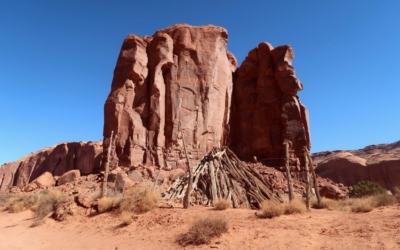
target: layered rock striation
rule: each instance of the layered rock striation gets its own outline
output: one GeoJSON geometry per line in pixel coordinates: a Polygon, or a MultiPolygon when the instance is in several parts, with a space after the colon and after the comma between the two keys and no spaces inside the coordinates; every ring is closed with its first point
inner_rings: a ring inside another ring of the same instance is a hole
{"type": "Polygon", "coordinates": [[[304,88],[296,77],[292,64],[294,53],[291,47],[287,45],[274,48],[269,43],[262,43],[252,50],[238,69],[235,57],[227,49],[228,35],[226,29],[210,25],[197,27],[184,24],[179,24],[158,31],[151,37],[141,37],[131,34],[124,40],[116,65],[110,93],[104,106],[104,150],[110,143],[111,130],[116,134],[113,160],[115,165],[128,166],[143,164],[155,165],[169,169],[185,168],[182,137],[188,148],[190,159],[197,160],[214,147],[229,146],[243,159],[255,156],[269,160],[278,159],[277,165],[283,165],[281,160],[285,153],[282,143],[286,142],[290,143],[291,162],[295,169],[299,169],[303,158],[304,147],[310,148],[309,127],[307,109],[300,102],[296,93],[304,88]]]}

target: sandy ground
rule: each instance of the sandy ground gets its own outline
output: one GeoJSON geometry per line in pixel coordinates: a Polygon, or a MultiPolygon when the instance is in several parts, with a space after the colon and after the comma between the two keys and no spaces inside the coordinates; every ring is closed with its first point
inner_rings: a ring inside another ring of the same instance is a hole
{"type": "Polygon", "coordinates": [[[131,249],[143,250],[160,249],[303,249],[400,249],[400,209],[395,206],[376,209],[370,213],[360,214],[338,211],[316,210],[304,215],[287,215],[272,219],[256,219],[254,210],[231,209],[223,211],[215,211],[210,208],[198,207],[193,207],[188,210],[180,208],[158,209],[146,214],[139,215],[131,225],[124,227],[113,214],[103,214],[92,216],[76,215],[64,222],[56,222],[51,219],[47,219],[45,224],[34,228],[30,227],[32,220],[32,213],[27,211],[16,214],[11,214],[5,211],[0,211],[0,249],[9,250],[27,249],[31,250],[94,249],[120,250],[131,249]],[[211,245],[194,246],[182,247],[176,243],[177,236],[187,230],[194,219],[202,216],[224,216],[229,222],[229,232],[217,239],[213,240],[211,245]]]}

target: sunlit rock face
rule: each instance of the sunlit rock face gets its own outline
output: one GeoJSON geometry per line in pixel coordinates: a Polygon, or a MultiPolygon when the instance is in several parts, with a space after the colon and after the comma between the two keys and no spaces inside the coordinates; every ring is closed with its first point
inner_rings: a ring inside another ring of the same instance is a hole
{"type": "Polygon", "coordinates": [[[182,129],[191,159],[200,159],[211,147],[226,145],[227,138],[229,133],[230,111],[232,101],[233,73],[236,69],[236,60],[232,54],[227,51],[227,31],[223,28],[209,25],[198,27],[180,24],[156,32],[153,36],[141,38],[130,34],[123,43],[114,73],[114,77],[111,92],[105,104],[105,112],[104,139],[105,148],[109,145],[111,132],[116,133],[115,152],[119,165],[153,164],[169,168],[177,168],[184,156],[181,135],[178,131],[182,129]]]}
{"type": "MultiPolygon", "coordinates": [[[[303,89],[302,83],[296,78],[292,64],[294,54],[292,48],[287,45],[274,48],[269,43],[261,43],[252,50],[238,69],[236,59],[227,49],[228,34],[224,28],[209,25],[197,27],[184,24],[179,24],[158,31],[151,37],[128,36],[123,43],[116,65],[111,91],[105,103],[104,140],[105,152],[110,142],[111,130],[116,135],[113,160],[113,164],[124,166],[134,166],[140,164],[146,164],[173,169],[179,167],[185,168],[182,134],[187,145],[190,159],[197,160],[213,147],[230,146],[241,158],[249,158],[255,156],[268,159],[282,158],[285,154],[283,144],[287,140],[290,144],[291,164],[299,168],[304,158],[304,147],[310,148],[310,141],[307,109],[300,102],[296,92],[303,89]]],[[[278,165],[282,162],[273,162],[278,165]]]]}

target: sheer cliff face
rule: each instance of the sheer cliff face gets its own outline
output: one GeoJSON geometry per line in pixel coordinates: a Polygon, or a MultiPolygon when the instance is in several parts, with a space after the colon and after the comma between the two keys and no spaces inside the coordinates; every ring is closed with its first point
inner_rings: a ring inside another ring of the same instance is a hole
{"type": "Polygon", "coordinates": [[[289,45],[280,46],[274,49],[269,43],[260,43],[257,47],[250,51],[248,55],[237,71],[237,76],[234,86],[234,96],[233,101],[235,109],[232,115],[233,119],[232,148],[240,157],[245,158],[256,156],[271,166],[283,166],[281,158],[285,157],[283,142],[290,142],[290,151],[291,165],[298,169],[303,166],[304,148],[310,149],[310,141],[308,115],[307,108],[300,102],[297,92],[303,89],[303,85],[296,77],[292,62],[295,54],[289,45]]]}
{"type": "Polygon", "coordinates": [[[153,164],[170,168],[175,168],[183,156],[183,149],[180,130],[182,131],[192,159],[199,159],[212,147],[225,145],[229,130],[230,109],[233,84],[232,74],[236,69],[236,60],[227,50],[227,31],[220,27],[210,26],[194,27],[187,25],[175,25],[166,29],[158,31],[151,37],[141,38],[130,34],[123,43],[114,73],[114,77],[111,92],[105,104],[104,146],[108,146],[110,142],[109,138],[112,130],[116,133],[115,152],[119,165],[153,164]]]}
{"type": "Polygon", "coordinates": [[[280,158],[284,154],[282,144],[285,140],[291,142],[291,159],[296,165],[302,157],[304,147],[310,147],[307,112],[306,108],[300,103],[297,93],[303,87],[296,77],[291,63],[294,56],[291,46],[281,46],[274,49],[267,43],[262,43],[256,48],[250,51],[248,56],[236,72],[237,65],[235,57],[227,51],[227,31],[221,27],[209,26],[196,27],[180,24],[158,31],[151,37],[128,36],[123,43],[114,73],[111,92],[105,104],[104,146],[106,150],[110,142],[111,130],[116,134],[114,164],[125,166],[141,164],[152,164],[169,168],[174,168],[180,165],[184,156],[180,130],[188,147],[190,159],[199,159],[214,146],[230,146],[242,157],[280,158]],[[232,77],[236,74],[236,80],[232,77]]]}

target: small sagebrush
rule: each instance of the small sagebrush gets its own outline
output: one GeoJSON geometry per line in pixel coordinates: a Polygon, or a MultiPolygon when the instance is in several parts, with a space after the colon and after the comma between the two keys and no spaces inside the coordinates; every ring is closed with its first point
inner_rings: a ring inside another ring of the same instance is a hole
{"type": "Polygon", "coordinates": [[[124,212],[120,213],[119,218],[121,219],[122,223],[122,225],[130,225],[133,221],[133,214],[129,212],[123,211],[124,212]]]}
{"type": "Polygon", "coordinates": [[[359,213],[364,213],[372,211],[374,208],[375,207],[372,198],[368,197],[370,198],[364,198],[356,199],[350,207],[352,212],[359,213]]]}
{"type": "Polygon", "coordinates": [[[227,200],[228,199],[220,198],[222,199],[217,199],[214,201],[213,202],[213,207],[217,210],[225,210],[231,207],[231,201],[227,200]]]}
{"type": "Polygon", "coordinates": [[[34,213],[36,217],[35,220],[34,225],[37,225],[41,223],[49,214],[53,212],[57,205],[63,202],[67,199],[67,195],[61,191],[56,189],[52,189],[54,190],[44,190],[38,194],[37,203],[31,208],[34,213]]]}
{"type": "Polygon", "coordinates": [[[16,195],[15,193],[10,193],[0,192],[0,207],[5,207],[9,201],[11,199],[17,196],[16,195]]]}
{"type": "Polygon", "coordinates": [[[293,200],[288,202],[285,206],[285,214],[292,214],[297,213],[302,214],[306,212],[307,210],[306,206],[305,205],[301,200],[295,199],[293,200]]]}
{"type": "Polygon", "coordinates": [[[338,210],[340,206],[338,201],[336,200],[331,199],[323,197],[321,199],[321,204],[318,204],[318,201],[316,197],[312,197],[311,200],[311,204],[312,208],[320,209],[337,210],[338,210]]]}
{"type": "Polygon", "coordinates": [[[263,218],[269,218],[278,217],[284,214],[285,210],[285,206],[281,203],[273,201],[267,200],[266,200],[262,202],[260,210],[256,213],[257,216],[263,218]]]}
{"type": "Polygon", "coordinates": [[[7,210],[12,213],[16,213],[32,208],[36,203],[38,199],[37,195],[33,194],[15,194],[17,195],[10,196],[5,205],[7,210]]]}
{"type": "Polygon", "coordinates": [[[228,225],[227,221],[223,218],[219,217],[206,217],[208,218],[199,219],[195,221],[187,233],[180,235],[177,240],[182,246],[191,245],[209,244],[214,237],[220,237],[224,233],[228,232],[228,225]]]}
{"type": "Polygon", "coordinates": [[[160,198],[160,194],[147,188],[143,187],[134,187],[127,190],[119,205],[119,212],[121,213],[125,211],[128,212],[140,213],[144,213],[152,210],[158,207],[158,202],[160,198]]]}
{"type": "Polygon", "coordinates": [[[397,200],[395,196],[387,194],[388,193],[380,193],[382,194],[378,194],[371,197],[375,207],[388,206],[393,205],[397,203],[397,200]]]}
{"type": "Polygon", "coordinates": [[[113,197],[105,196],[107,197],[100,198],[98,202],[98,211],[101,213],[107,212],[115,209],[118,208],[121,202],[121,197],[113,197]]]}

